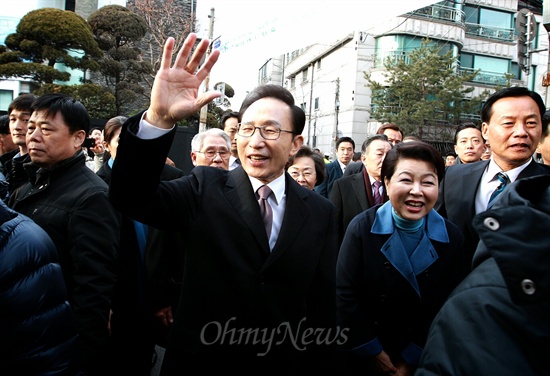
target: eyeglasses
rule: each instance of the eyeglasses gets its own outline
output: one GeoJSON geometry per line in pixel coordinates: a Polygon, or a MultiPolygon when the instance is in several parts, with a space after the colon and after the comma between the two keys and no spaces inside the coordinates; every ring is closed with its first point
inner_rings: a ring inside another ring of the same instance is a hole
{"type": "Polygon", "coordinates": [[[246,137],[251,137],[255,132],[257,128],[259,130],[262,137],[267,140],[277,140],[280,136],[281,132],[289,133],[294,134],[294,131],[283,130],[278,127],[274,125],[268,125],[261,127],[256,127],[252,125],[248,124],[239,124],[239,127],[237,133],[239,136],[246,137]]]}
{"type": "Polygon", "coordinates": [[[223,159],[228,159],[230,156],[230,152],[227,150],[208,150],[206,151],[197,151],[195,152],[204,154],[205,157],[211,159],[215,158],[216,155],[218,155],[223,159]]]}

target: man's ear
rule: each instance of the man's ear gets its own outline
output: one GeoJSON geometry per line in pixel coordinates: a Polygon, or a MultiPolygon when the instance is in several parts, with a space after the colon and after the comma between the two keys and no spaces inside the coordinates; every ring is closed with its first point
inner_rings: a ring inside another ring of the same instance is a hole
{"type": "Polygon", "coordinates": [[[197,156],[195,152],[191,152],[190,154],[192,163],[194,166],[197,166],[197,164],[196,160],[197,156]]]}
{"type": "Polygon", "coordinates": [[[482,135],[486,142],[488,139],[488,137],[487,136],[489,124],[488,124],[485,122],[483,122],[482,125],[482,135]]]}
{"type": "Polygon", "coordinates": [[[73,133],[73,140],[75,149],[81,148],[83,143],[85,139],[87,134],[86,133],[84,130],[79,130],[73,133]]]}
{"type": "Polygon", "coordinates": [[[301,135],[295,135],[292,142],[292,148],[289,155],[291,156],[295,155],[303,144],[304,140],[303,136],[301,135]]]}

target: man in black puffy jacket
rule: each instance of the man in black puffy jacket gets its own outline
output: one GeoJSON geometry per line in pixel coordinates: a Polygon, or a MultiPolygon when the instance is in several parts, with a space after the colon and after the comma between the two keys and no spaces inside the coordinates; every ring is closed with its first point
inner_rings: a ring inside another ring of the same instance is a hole
{"type": "Polygon", "coordinates": [[[57,262],[57,251],[49,236],[32,220],[10,209],[0,199],[0,370],[1,374],[36,375],[76,375],[78,371],[74,368],[72,352],[76,339],[76,330],[71,309],[67,300],[67,293],[60,266],[57,262]]]}
{"type": "Polygon", "coordinates": [[[9,206],[32,219],[49,234],[56,247],[68,292],[69,300],[74,313],[78,332],[77,350],[77,360],[87,375],[105,375],[110,367],[108,363],[109,316],[116,279],[116,260],[119,241],[120,218],[108,200],[108,185],[85,165],[85,156],[82,151],[82,144],[88,133],[90,119],[86,109],[81,103],[63,94],[45,94],[33,101],[26,134],[27,149],[32,163],[25,165],[30,180],[17,189],[9,198],[9,206]]]}

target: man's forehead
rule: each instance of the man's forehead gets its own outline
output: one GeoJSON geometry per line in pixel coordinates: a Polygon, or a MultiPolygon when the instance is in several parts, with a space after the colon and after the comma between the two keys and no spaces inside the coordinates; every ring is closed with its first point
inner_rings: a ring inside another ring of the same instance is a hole
{"type": "Polygon", "coordinates": [[[209,135],[204,138],[203,143],[204,146],[217,145],[221,145],[219,144],[225,145],[226,143],[225,139],[223,137],[215,135],[209,135]]]}

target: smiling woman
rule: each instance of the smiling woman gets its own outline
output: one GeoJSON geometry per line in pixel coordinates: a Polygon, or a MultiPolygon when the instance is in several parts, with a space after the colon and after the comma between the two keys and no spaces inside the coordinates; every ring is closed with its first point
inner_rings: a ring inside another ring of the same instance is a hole
{"type": "Polygon", "coordinates": [[[321,155],[315,152],[306,145],[302,145],[296,154],[290,158],[286,168],[291,177],[302,186],[307,188],[313,190],[315,186],[320,184],[324,181],[325,175],[325,163],[321,155]]]}
{"type": "Polygon", "coordinates": [[[355,217],[348,226],[338,257],[337,276],[338,324],[349,329],[349,340],[342,346],[349,358],[343,363],[352,370],[359,365],[354,362],[369,364],[373,371],[413,375],[419,360],[430,324],[448,295],[466,274],[468,265],[461,250],[462,236],[458,228],[438,214],[433,208],[437,199],[439,182],[444,173],[444,162],[439,152],[427,143],[419,142],[399,143],[388,152],[382,164],[381,173],[386,185],[389,201],[382,205],[373,207],[355,217]]]}

